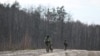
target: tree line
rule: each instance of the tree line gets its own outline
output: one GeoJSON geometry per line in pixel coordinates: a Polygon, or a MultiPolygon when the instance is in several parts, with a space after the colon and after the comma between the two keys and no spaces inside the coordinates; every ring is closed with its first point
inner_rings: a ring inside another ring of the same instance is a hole
{"type": "Polygon", "coordinates": [[[64,40],[67,40],[69,50],[70,49],[79,49],[96,50],[100,50],[100,25],[91,24],[91,25],[86,24],[82,23],[79,21],[75,21],[71,20],[71,18],[70,14],[65,11],[64,6],[59,7],[55,8],[44,8],[41,6],[37,7],[37,8],[25,9],[21,9],[19,4],[20,3],[16,2],[11,5],[9,4],[0,4],[0,50],[4,50],[21,49],[32,49],[45,48],[44,41],[45,36],[48,35],[52,38],[53,48],[61,48],[65,47],[63,45],[64,40]]]}

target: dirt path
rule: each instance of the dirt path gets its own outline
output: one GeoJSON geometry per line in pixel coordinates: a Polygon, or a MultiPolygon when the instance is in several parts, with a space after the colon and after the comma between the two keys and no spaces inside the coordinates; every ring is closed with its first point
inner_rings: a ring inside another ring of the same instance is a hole
{"type": "MultiPolygon", "coordinates": [[[[6,51],[0,52],[0,56],[39,56],[43,54],[47,54],[45,50],[46,49],[39,49],[37,50],[24,50],[12,51],[6,51]]],[[[53,53],[55,52],[59,52],[64,50],[59,49],[55,49],[53,53]]],[[[51,52],[50,51],[50,53],[51,53],[51,52]]]]}
{"type": "Polygon", "coordinates": [[[69,50],[65,51],[61,49],[54,49],[54,51],[49,53],[46,53],[45,49],[39,49],[35,50],[25,50],[11,51],[4,51],[0,52],[0,56],[100,56],[100,51],[94,51],[80,50],[69,50]]]}

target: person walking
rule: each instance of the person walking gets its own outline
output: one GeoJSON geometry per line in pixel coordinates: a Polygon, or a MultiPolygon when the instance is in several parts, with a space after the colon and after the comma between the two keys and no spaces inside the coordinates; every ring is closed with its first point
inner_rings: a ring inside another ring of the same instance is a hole
{"type": "Polygon", "coordinates": [[[52,53],[53,50],[51,40],[50,36],[48,35],[47,35],[44,41],[46,46],[46,52],[49,52],[50,49],[52,53]]]}
{"type": "Polygon", "coordinates": [[[65,39],[64,41],[64,50],[66,50],[68,45],[65,39]]]}

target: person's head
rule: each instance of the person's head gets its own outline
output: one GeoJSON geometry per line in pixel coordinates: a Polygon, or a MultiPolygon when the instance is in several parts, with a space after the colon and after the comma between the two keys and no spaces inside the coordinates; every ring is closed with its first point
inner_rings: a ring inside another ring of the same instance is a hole
{"type": "Polygon", "coordinates": [[[65,40],[64,40],[65,42],[67,41],[65,40]]]}
{"type": "Polygon", "coordinates": [[[49,38],[49,35],[47,35],[47,38],[49,38]]]}

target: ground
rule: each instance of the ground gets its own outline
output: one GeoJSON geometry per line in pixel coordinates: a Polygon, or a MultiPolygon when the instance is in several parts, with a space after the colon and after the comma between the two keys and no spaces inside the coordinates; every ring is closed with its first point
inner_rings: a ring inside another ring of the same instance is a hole
{"type": "Polygon", "coordinates": [[[100,51],[94,51],[80,50],[69,50],[65,51],[62,49],[54,49],[54,52],[46,53],[45,49],[39,49],[35,50],[25,50],[11,51],[0,51],[0,56],[100,56],[100,51]]]}

